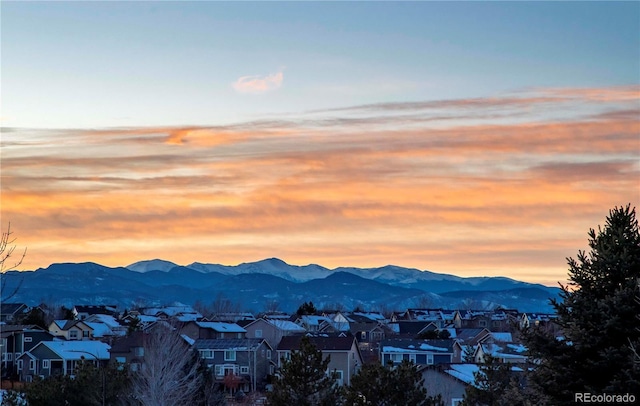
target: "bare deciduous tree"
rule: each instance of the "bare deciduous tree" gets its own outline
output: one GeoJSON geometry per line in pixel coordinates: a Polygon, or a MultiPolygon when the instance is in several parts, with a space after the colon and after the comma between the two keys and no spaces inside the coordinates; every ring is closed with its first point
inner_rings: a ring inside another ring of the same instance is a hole
{"type": "Polygon", "coordinates": [[[26,254],[26,247],[21,255],[14,260],[12,259],[16,246],[14,243],[16,239],[12,235],[11,227],[9,223],[6,233],[3,231],[0,240],[0,302],[5,302],[17,294],[23,282],[23,278],[21,278],[17,284],[11,288],[7,288],[6,277],[3,273],[16,269],[22,262],[26,254]]]}
{"type": "Polygon", "coordinates": [[[160,406],[196,404],[202,378],[198,373],[198,364],[190,352],[188,344],[177,332],[168,326],[158,325],[144,338],[144,360],[140,370],[132,377],[132,389],[133,397],[146,406],[160,406]]]}

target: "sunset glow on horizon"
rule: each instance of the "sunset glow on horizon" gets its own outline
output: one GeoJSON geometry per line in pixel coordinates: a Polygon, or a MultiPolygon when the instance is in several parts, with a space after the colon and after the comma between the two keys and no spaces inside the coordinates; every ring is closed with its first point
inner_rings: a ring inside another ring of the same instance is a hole
{"type": "Polygon", "coordinates": [[[640,28],[638,3],[453,3],[149,3],[2,3],[2,47],[1,222],[4,231],[10,221],[18,248],[29,247],[21,269],[32,270],[58,262],[93,262],[122,267],[141,260],[158,258],[184,265],[196,262],[232,265],[274,257],[296,265],[376,267],[389,264],[463,276],[501,276],[553,286],[566,280],[566,259],[587,248],[587,231],[603,224],[610,208],[640,202],[640,28]]]}

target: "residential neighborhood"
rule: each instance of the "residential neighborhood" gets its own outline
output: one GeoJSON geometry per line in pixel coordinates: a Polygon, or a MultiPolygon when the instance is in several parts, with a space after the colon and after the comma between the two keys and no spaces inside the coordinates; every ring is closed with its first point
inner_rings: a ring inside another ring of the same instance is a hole
{"type": "Polygon", "coordinates": [[[507,309],[485,310],[412,309],[384,314],[378,312],[317,310],[314,314],[250,313],[227,313],[208,318],[190,306],[181,304],[130,309],[118,309],[114,306],[96,305],[75,305],[68,314],[70,319],[55,319],[43,326],[20,324],[21,316],[33,310],[27,306],[17,303],[2,307],[11,313],[3,316],[0,347],[3,389],[19,383],[26,384],[55,375],[74,376],[80,363],[88,362],[100,369],[112,364],[136,374],[145,368],[145,358],[151,351],[148,338],[157,329],[166,327],[177,334],[185,357],[198,357],[213,382],[217,383],[229,399],[236,399],[237,394],[265,394],[271,390],[273,378],[282,366],[300,346],[302,338],[306,337],[329,361],[327,372],[334,376],[337,384],[347,386],[364,365],[376,363],[393,368],[404,361],[412,363],[423,376],[423,384],[431,396],[441,395],[445,405],[454,405],[462,400],[461,394],[467,386],[474,384],[473,376],[488,354],[502,362],[527,365],[527,348],[518,340],[520,329],[533,323],[548,325],[549,331],[560,331],[554,324],[555,316],[550,314],[529,314],[507,309]]]}

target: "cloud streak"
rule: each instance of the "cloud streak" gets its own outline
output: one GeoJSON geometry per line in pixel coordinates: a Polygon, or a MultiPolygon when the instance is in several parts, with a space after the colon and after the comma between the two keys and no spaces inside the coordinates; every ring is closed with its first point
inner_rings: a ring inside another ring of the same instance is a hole
{"type": "Polygon", "coordinates": [[[284,79],[284,74],[282,70],[278,71],[278,72],[266,75],[242,76],[232,83],[232,87],[239,93],[250,94],[260,94],[275,90],[281,87],[284,79]]]}
{"type": "Polygon", "coordinates": [[[181,264],[194,261],[234,263],[275,256],[294,263],[319,263],[326,266],[377,266],[389,263],[458,274],[500,274],[550,284],[566,277],[565,259],[585,247],[587,230],[601,222],[611,206],[640,202],[637,186],[640,151],[636,90],[618,89],[535,89],[542,99],[532,98],[530,90],[501,99],[431,101],[398,107],[394,104],[298,114],[224,126],[201,126],[38,131],[15,129],[3,135],[1,219],[10,219],[21,244],[30,247],[24,266],[30,270],[57,261],[101,261],[109,265],[121,265],[151,257],[163,257],[181,264]],[[486,114],[488,106],[497,114],[486,114]],[[403,114],[389,116],[389,110],[403,114]]]}

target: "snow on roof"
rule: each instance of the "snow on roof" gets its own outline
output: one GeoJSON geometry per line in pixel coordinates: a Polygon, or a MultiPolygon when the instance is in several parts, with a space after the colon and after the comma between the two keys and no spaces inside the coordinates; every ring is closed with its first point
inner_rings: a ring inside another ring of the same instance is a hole
{"type": "Polygon", "coordinates": [[[518,353],[522,353],[527,351],[527,349],[523,344],[519,344],[510,343],[506,345],[508,346],[507,347],[514,351],[518,353]]]}
{"type": "Polygon", "coordinates": [[[69,360],[92,359],[96,357],[101,360],[108,360],[110,356],[109,352],[110,346],[105,343],[97,341],[44,341],[39,344],[47,347],[64,359],[69,360]]]}
{"type": "Polygon", "coordinates": [[[218,332],[246,333],[245,329],[234,323],[212,322],[195,322],[199,327],[212,329],[218,332]]]}
{"type": "Polygon", "coordinates": [[[415,348],[411,348],[405,349],[407,348],[402,348],[390,346],[383,346],[382,351],[385,352],[400,352],[413,353],[415,352],[415,348]]]}
{"type": "Polygon", "coordinates": [[[113,335],[113,331],[111,329],[108,325],[103,323],[85,322],[85,324],[93,329],[93,336],[96,337],[103,337],[106,335],[113,335]]]}
{"type": "Polygon", "coordinates": [[[352,314],[366,317],[372,320],[377,320],[381,321],[385,320],[385,318],[382,314],[378,313],[369,313],[359,312],[355,312],[352,314]]]}
{"type": "Polygon", "coordinates": [[[316,325],[320,324],[321,321],[330,321],[329,317],[322,316],[308,315],[304,315],[300,318],[307,324],[312,325],[316,325]]]}
{"type": "Polygon", "coordinates": [[[85,322],[87,321],[103,323],[109,326],[110,327],[121,327],[121,325],[114,317],[110,315],[100,314],[95,314],[86,319],[85,322]]]}
{"type": "Polygon", "coordinates": [[[448,351],[448,349],[447,348],[434,346],[424,343],[420,345],[420,349],[422,350],[443,351],[448,351]]]}
{"type": "Polygon", "coordinates": [[[135,316],[143,323],[150,323],[158,321],[158,317],[154,316],[144,315],[137,315],[139,316],[135,316]]]}
{"type": "Polygon", "coordinates": [[[455,377],[468,384],[473,384],[475,381],[474,373],[479,371],[479,366],[476,364],[451,364],[449,369],[445,371],[448,374],[455,377]]]}
{"type": "Polygon", "coordinates": [[[177,320],[181,322],[185,322],[194,321],[202,317],[199,314],[195,313],[186,313],[188,314],[183,314],[176,317],[177,320]]]}
{"type": "Polygon", "coordinates": [[[501,342],[513,342],[512,334],[508,332],[492,332],[491,335],[494,339],[495,340],[501,342]]]}
{"type": "Polygon", "coordinates": [[[278,328],[282,330],[293,332],[305,332],[306,330],[302,327],[295,323],[288,320],[277,320],[272,319],[267,321],[272,324],[278,328]]]}
{"type": "Polygon", "coordinates": [[[193,345],[195,342],[195,340],[184,334],[181,334],[181,336],[189,345],[193,345]]]}
{"type": "Polygon", "coordinates": [[[445,330],[449,332],[450,336],[450,338],[456,338],[457,336],[457,332],[455,328],[445,328],[441,330],[445,330]]]}

